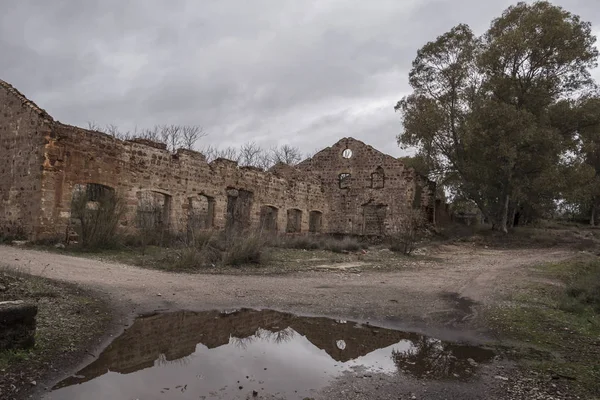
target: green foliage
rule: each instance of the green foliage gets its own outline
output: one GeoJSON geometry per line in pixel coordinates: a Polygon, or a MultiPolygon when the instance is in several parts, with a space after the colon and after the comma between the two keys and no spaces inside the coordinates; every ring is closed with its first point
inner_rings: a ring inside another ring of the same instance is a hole
{"type": "Polygon", "coordinates": [[[590,24],[561,8],[544,1],[529,4],[520,3],[507,9],[481,37],[476,37],[467,25],[461,24],[421,48],[418,52],[409,76],[414,92],[397,103],[396,110],[401,112],[404,131],[398,138],[399,145],[416,147],[420,158],[428,163],[425,169],[441,178],[455,197],[473,200],[496,229],[506,231],[516,213],[538,216],[550,211],[561,192],[560,167],[573,144],[574,127],[580,127],[581,113],[569,124],[554,116],[555,112],[572,113],[558,100],[572,97],[581,91],[593,87],[589,70],[595,66],[598,55],[590,24]]]}
{"type": "Polygon", "coordinates": [[[590,308],[600,315],[600,262],[582,262],[577,265],[577,268],[572,277],[568,281],[567,288],[565,292],[565,296],[561,299],[561,308],[567,311],[576,312],[585,312],[585,308],[590,308]]]}

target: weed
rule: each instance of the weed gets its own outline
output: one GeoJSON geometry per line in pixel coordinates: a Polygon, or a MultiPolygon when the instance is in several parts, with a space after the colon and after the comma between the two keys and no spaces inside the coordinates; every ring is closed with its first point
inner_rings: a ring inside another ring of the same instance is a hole
{"type": "Polygon", "coordinates": [[[238,237],[233,237],[228,240],[227,250],[223,253],[223,264],[233,266],[238,266],[246,264],[260,264],[266,262],[266,247],[267,243],[265,239],[258,234],[249,234],[238,237]]]}
{"type": "Polygon", "coordinates": [[[498,307],[489,311],[488,322],[490,326],[499,330],[507,337],[535,347],[538,351],[537,356],[521,354],[521,363],[528,369],[534,369],[541,373],[550,373],[556,376],[568,376],[576,379],[572,384],[586,399],[590,395],[600,393],[600,369],[597,364],[600,354],[599,348],[595,344],[600,334],[600,295],[600,259],[592,257],[538,266],[533,273],[541,275],[546,279],[561,280],[565,285],[537,284],[530,286],[523,292],[514,296],[512,300],[517,303],[516,307],[502,308],[498,307]]]}

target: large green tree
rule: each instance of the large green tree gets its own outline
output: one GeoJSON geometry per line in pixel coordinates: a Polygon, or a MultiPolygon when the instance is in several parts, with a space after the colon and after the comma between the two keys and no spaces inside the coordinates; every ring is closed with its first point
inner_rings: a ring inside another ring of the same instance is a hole
{"type": "Polygon", "coordinates": [[[481,37],[476,37],[467,25],[459,25],[419,50],[408,79],[414,92],[397,103],[396,110],[401,112],[404,130],[398,139],[401,146],[416,147],[420,155],[431,164],[431,169],[455,177],[451,188],[454,194],[474,201],[495,228],[506,232],[513,214],[526,206],[531,209],[547,203],[557,166],[571,141],[572,130],[562,130],[553,123],[552,109],[558,101],[569,97],[593,84],[589,70],[595,66],[598,55],[590,24],[561,8],[544,1],[531,4],[520,3],[507,9],[481,37]]]}
{"type": "Polygon", "coordinates": [[[555,108],[553,118],[563,132],[568,132],[572,138],[571,146],[567,155],[562,162],[562,171],[563,175],[561,196],[571,207],[578,217],[587,218],[592,226],[599,222],[600,202],[600,96],[596,94],[583,97],[577,101],[561,101],[555,108]]]}

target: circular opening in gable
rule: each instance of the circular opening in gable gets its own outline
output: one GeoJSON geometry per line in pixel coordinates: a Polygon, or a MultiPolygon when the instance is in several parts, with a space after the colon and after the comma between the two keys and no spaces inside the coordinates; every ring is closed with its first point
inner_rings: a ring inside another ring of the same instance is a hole
{"type": "Polygon", "coordinates": [[[353,154],[352,150],[351,150],[347,148],[342,152],[342,156],[347,159],[351,158],[353,154]]]}

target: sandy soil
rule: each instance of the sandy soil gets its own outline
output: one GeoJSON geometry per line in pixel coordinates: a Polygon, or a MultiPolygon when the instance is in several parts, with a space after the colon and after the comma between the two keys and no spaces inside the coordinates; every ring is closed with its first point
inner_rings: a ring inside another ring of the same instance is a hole
{"type": "MultiPolygon", "coordinates": [[[[477,310],[486,305],[491,305],[514,287],[530,265],[572,257],[574,252],[561,249],[533,249],[503,250],[454,245],[440,247],[429,253],[437,261],[424,261],[407,270],[395,271],[376,271],[365,266],[359,271],[326,268],[283,275],[239,275],[177,274],[14,247],[0,246],[0,263],[32,274],[74,283],[106,293],[114,300],[115,308],[130,316],[156,310],[187,309],[191,310],[228,309],[241,307],[268,308],[310,315],[320,315],[365,321],[391,327],[425,332],[444,339],[478,341],[485,337],[485,329],[476,323],[477,310]]],[[[489,389],[480,388],[473,398],[489,389]]],[[[387,398],[382,391],[381,396],[367,398],[387,398]]],[[[384,392],[391,396],[394,388],[384,392]]],[[[431,393],[426,398],[439,398],[431,393]]]]}

